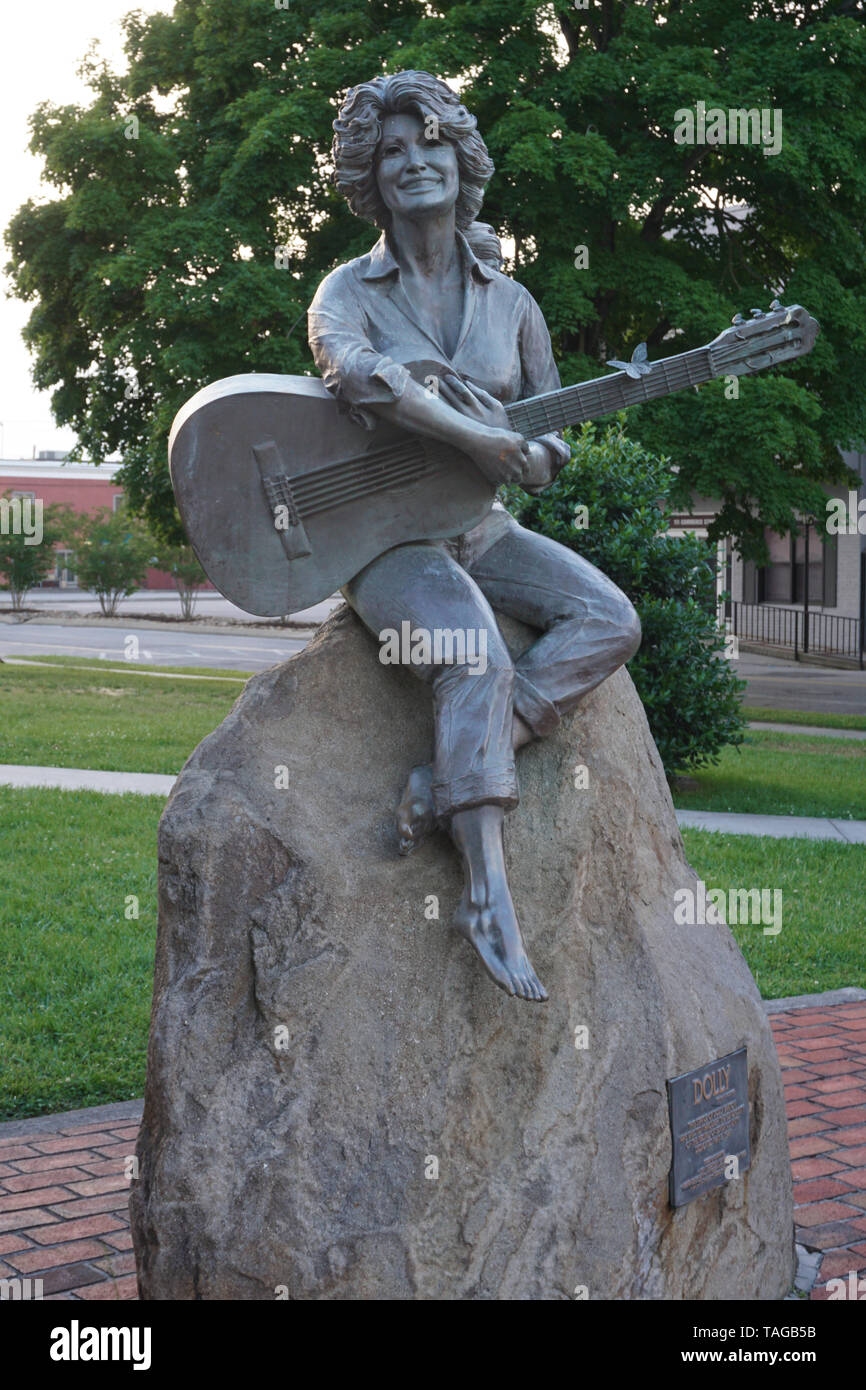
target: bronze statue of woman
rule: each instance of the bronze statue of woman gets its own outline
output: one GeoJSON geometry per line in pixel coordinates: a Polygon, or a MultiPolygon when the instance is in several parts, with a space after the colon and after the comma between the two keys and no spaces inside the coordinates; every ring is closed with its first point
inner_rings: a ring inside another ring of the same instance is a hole
{"type": "MultiPolygon", "coordinates": [[[[372,252],[338,267],[323,280],[309,310],[309,343],[325,384],[358,421],[374,429],[377,417],[459,448],[493,483],[517,482],[532,492],[550,485],[569,456],[568,446],[554,433],[530,441],[510,429],[504,404],[560,388],[543,314],[526,289],[500,271],[501,248],[493,229],[475,220],[494,167],[473,118],[447,85],[425,72],[405,71],[361,84],[349,92],[334,123],[335,182],[354,213],[382,230],[372,252]]],[[[524,744],[549,734],[583,697],[632,656],[640,643],[640,624],[630,601],[604,574],[569,549],[522,527],[496,502],[478,527],[449,541],[418,541],[393,547],[368,565],[342,590],[346,599],[374,636],[409,621],[414,631],[474,633],[486,666],[432,659],[411,669],[432,686],[436,740],[432,764],[411,770],[396,818],[401,851],[408,854],[437,823],[447,831],[464,860],[465,886],[453,925],[475,948],[493,981],[511,995],[541,1002],[548,997],[527,956],[507,880],[503,843],[504,814],[519,802],[514,753],[524,744]],[[497,627],[494,608],[540,630],[539,638],[514,662],[497,627]]]]}

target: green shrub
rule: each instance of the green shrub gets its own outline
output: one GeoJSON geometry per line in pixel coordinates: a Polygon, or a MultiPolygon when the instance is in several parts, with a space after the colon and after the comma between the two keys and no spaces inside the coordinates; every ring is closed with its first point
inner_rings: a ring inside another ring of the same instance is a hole
{"type": "Polygon", "coordinates": [[[502,497],[512,514],[523,524],[571,548],[598,567],[628,595],[639,614],[643,629],[642,646],[628,665],[668,775],[679,773],[716,761],[723,745],[742,743],[744,724],[739,707],[743,686],[724,655],[725,633],[717,621],[715,591],[717,566],[714,548],[694,534],[665,535],[673,511],[669,499],[673,478],[669,461],[651,453],[625,434],[622,416],[602,430],[590,423],[567,435],[573,454],[550,489],[534,497],[513,486],[502,489],[502,497]]]}
{"type": "Polygon", "coordinates": [[[114,616],[119,600],[130,595],[143,585],[148,565],[156,563],[155,544],[145,524],[138,518],[129,514],[123,505],[114,511],[104,506],[92,514],[83,514],[78,519],[74,544],[74,566],[80,588],[97,592],[103,614],[114,616]]]}

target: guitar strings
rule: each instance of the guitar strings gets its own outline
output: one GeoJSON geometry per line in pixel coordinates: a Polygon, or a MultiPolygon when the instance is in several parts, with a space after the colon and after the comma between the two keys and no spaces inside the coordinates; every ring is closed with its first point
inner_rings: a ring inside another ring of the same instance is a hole
{"type": "MultiPolygon", "coordinates": [[[[621,408],[699,385],[718,374],[711,368],[744,359],[743,348],[734,346],[715,350],[705,347],[653,363],[651,372],[635,379],[621,372],[520,401],[505,408],[510,425],[530,437],[612,413],[621,408]]],[[[288,478],[300,515],[308,516],[401,483],[407,483],[436,470],[435,462],[418,442],[408,440],[320,468],[298,478],[288,478]]],[[[766,345],[753,349],[756,354],[772,350],[766,345]]]]}

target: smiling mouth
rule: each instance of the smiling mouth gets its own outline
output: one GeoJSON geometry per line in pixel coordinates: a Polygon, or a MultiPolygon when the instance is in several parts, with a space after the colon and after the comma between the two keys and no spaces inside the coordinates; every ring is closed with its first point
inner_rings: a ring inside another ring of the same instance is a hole
{"type": "Polygon", "coordinates": [[[405,183],[401,186],[404,191],[421,191],[425,189],[438,186],[442,181],[437,178],[428,178],[405,183]]]}

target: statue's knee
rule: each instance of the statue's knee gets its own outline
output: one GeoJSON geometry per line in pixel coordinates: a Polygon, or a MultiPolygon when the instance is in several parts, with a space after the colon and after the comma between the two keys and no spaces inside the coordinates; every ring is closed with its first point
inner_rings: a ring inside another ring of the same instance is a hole
{"type": "Polygon", "coordinates": [[[626,597],[622,595],[617,641],[618,653],[621,663],[625,664],[634,656],[641,644],[642,636],[642,630],[640,620],[634,607],[626,597]]]}

